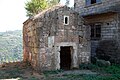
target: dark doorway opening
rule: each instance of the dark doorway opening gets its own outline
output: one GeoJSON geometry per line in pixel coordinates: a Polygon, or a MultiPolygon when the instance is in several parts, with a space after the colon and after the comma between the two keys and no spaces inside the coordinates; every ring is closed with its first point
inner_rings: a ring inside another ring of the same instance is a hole
{"type": "Polygon", "coordinates": [[[60,69],[67,70],[69,70],[71,66],[71,47],[69,46],[67,47],[61,47],[60,56],[60,69]]]}

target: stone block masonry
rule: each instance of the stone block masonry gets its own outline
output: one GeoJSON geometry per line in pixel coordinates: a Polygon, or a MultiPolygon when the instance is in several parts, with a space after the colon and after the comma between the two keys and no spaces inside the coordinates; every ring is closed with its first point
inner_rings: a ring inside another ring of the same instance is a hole
{"type": "Polygon", "coordinates": [[[86,26],[85,27],[83,18],[76,12],[75,12],[68,7],[66,6],[57,5],[53,7],[42,12],[38,14],[32,18],[24,22],[23,31],[23,41],[24,47],[23,45],[24,53],[24,61],[29,61],[33,67],[35,69],[40,71],[47,70],[67,69],[78,68],[80,63],[89,63],[90,61],[90,41],[89,37],[90,31],[89,27],[86,26]]]}
{"type": "Polygon", "coordinates": [[[91,30],[91,37],[90,35],[91,39],[91,55],[92,57],[96,57],[97,55],[101,55],[97,57],[103,56],[102,57],[104,58],[101,58],[115,63],[119,63],[120,64],[119,60],[120,62],[119,56],[120,56],[119,52],[120,48],[120,37],[119,33],[120,34],[119,30],[120,24],[120,0],[75,0],[75,4],[74,8],[77,13],[78,11],[83,18],[84,18],[86,26],[89,26],[91,30]],[[106,42],[107,42],[106,45],[110,45],[111,41],[116,42],[117,45],[118,43],[117,49],[113,49],[116,47],[112,47],[112,49],[108,48],[105,48],[105,43],[103,46],[102,44],[106,42]],[[103,49],[104,47],[104,51],[103,49]],[[107,58],[108,57],[110,58],[107,58]]]}

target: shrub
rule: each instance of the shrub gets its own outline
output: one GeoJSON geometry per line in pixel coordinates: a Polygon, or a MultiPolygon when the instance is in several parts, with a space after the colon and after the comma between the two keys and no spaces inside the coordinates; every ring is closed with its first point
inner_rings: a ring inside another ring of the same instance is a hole
{"type": "Polygon", "coordinates": [[[98,67],[98,66],[94,64],[90,63],[86,64],[87,63],[83,63],[79,65],[79,68],[82,69],[87,69],[91,70],[96,69],[97,71],[98,67]]]}

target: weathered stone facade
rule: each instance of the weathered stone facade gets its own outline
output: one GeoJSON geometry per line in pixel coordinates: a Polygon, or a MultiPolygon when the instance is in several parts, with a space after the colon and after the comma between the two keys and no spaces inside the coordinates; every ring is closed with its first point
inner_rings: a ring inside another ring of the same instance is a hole
{"type": "MultiPolygon", "coordinates": [[[[86,22],[85,23],[87,27],[88,25],[91,29],[91,34],[92,36],[94,33],[92,34],[92,30],[93,32],[95,29],[94,30],[91,28],[95,26],[96,27],[100,26],[99,32],[100,34],[100,38],[95,40],[96,39],[91,39],[91,52],[92,56],[96,56],[96,50],[98,46],[99,48],[99,46],[102,41],[115,40],[119,45],[117,49],[120,49],[120,0],[75,0],[75,11],[80,13],[81,17],[82,15],[83,17],[86,22]]],[[[116,52],[115,50],[111,51],[115,54],[113,55],[109,54],[111,50],[107,50],[107,47],[105,52],[110,56],[115,56],[114,59],[116,58],[117,59],[116,61],[119,61],[119,59],[118,60],[117,57],[119,58],[120,52],[119,54],[119,52],[115,53],[116,52]]],[[[97,30],[99,29],[96,29],[96,31],[97,30]]],[[[109,46],[109,41],[108,44],[109,46]]],[[[102,53],[104,53],[103,51],[102,53]]]]}
{"type": "Polygon", "coordinates": [[[119,54],[120,48],[120,0],[75,0],[74,10],[71,9],[65,6],[57,5],[51,8],[40,13],[32,18],[31,18],[24,22],[23,31],[23,37],[24,61],[29,61],[35,70],[48,70],[67,69],[78,68],[80,63],[89,63],[90,61],[91,56],[95,58],[97,52],[101,54],[101,51],[103,54],[100,56],[105,57],[102,55],[108,55],[109,59],[106,59],[112,62],[113,61],[116,63],[120,63],[120,57],[119,59],[120,53],[119,54]],[[114,44],[114,43],[119,45],[113,45],[116,47],[109,46],[108,48],[104,49],[106,47],[105,46],[114,44]],[[103,44],[107,42],[107,41],[111,41],[113,42],[108,42],[108,44],[103,44]],[[91,3],[86,3],[86,1],[91,1],[91,3]],[[104,48],[99,48],[103,46],[104,46],[104,48]]]}
{"type": "Polygon", "coordinates": [[[120,10],[120,6],[119,8],[120,4],[120,0],[111,0],[113,1],[109,0],[95,0],[93,1],[96,1],[96,3],[92,3],[92,5],[91,3],[87,4],[87,2],[91,1],[92,2],[93,0],[78,0],[74,0],[75,4],[74,5],[75,11],[79,12],[82,16],[86,16],[91,15],[99,14],[111,12],[119,12],[120,10]]]}
{"type": "Polygon", "coordinates": [[[35,70],[48,70],[67,69],[78,68],[80,63],[89,63],[90,61],[90,31],[89,27],[88,27],[84,25],[84,21],[77,12],[75,12],[66,6],[57,5],[49,9],[42,12],[30,19],[24,22],[23,31],[23,41],[24,57],[24,61],[29,61],[35,70]],[[65,21],[65,19],[66,15],[67,17],[65,21]],[[64,23],[68,22],[67,23],[67,24],[64,23]]]}

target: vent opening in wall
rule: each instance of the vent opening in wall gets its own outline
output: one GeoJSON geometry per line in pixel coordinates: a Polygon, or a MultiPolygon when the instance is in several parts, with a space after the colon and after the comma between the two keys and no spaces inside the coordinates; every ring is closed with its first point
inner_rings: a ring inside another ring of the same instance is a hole
{"type": "Polygon", "coordinates": [[[64,16],[64,25],[69,25],[69,16],[64,16]]]}

